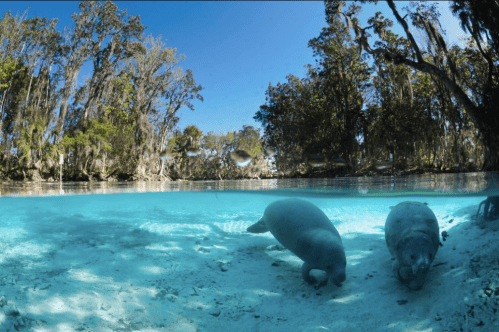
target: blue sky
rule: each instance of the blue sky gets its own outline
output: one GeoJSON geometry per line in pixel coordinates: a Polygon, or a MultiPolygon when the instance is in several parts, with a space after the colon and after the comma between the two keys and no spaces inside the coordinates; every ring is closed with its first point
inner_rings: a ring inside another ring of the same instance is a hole
{"type": "MultiPolygon", "coordinates": [[[[181,109],[179,126],[182,130],[188,125],[194,124],[206,134],[210,131],[221,132],[240,130],[244,124],[260,127],[252,118],[265,101],[265,91],[270,83],[285,82],[288,73],[302,78],[305,74],[304,65],[315,63],[312,51],[307,45],[309,40],[317,36],[326,24],[323,1],[289,2],[285,1],[197,2],[114,1],[120,9],[127,9],[129,14],[140,15],[142,24],[147,27],[146,34],[162,35],[167,47],[177,47],[177,52],[187,55],[181,66],[185,69],[191,69],[197,84],[204,86],[202,93],[205,102],[194,101],[195,110],[181,109]]],[[[1,1],[0,6],[1,12],[10,10],[15,14],[29,8],[27,17],[59,18],[58,29],[62,30],[64,26],[72,26],[71,15],[78,10],[78,1],[1,1]]],[[[447,30],[447,41],[451,44],[458,42],[457,37],[465,35],[448,9],[450,2],[439,3],[442,27],[447,30]]],[[[385,2],[380,1],[377,5],[363,5],[363,12],[360,17],[361,23],[364,27],[368,18],[378,11],[395,22],[391,11],[385,2]]],[[[400,13],[409,2],[396,1],[400,13]]],[[[394,23],[394,32],[402,34],[402,29],[394,23]]],[[[84,69],[78,81],[86,74],[84,69]]]]}

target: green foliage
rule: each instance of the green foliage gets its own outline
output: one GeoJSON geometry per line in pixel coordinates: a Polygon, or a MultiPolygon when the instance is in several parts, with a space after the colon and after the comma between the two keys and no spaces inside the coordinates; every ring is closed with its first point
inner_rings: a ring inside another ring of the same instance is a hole
{"type": "MultiPolygon", "coordinates": [[[[1,149],[8,152],[4,162],[9,160],[13,150],[20,157],[24,167],[30,167],[33,161],[52,159],[60,152],[68,151],[74,174],[89,171],[94,165],[113,166],[118,172],[130,172],[139,161],[145,144],[152,150],[155,145],[164,145],[179,119],[174,114],[184,106],[194,111],[191,99],[202,100],[201,85],[196,85],[191,70],[183,71],[178,65],[185,56],[176,54],[176,49],[165,46],[160,37],[143,36],[144,27],[140,24],[140,16],[130,15],[111,1],[81,1],[79,11],[72,16],[72,25],[64,29],[64,35],[54,30],[58,19],[48,20],[40,17],[26,18],[26,13],[14,16],[7,11],[0,20],[0,123],[1,149]],[[74,87],[81,67],[88,60],[93,62],[94,68],[90,78],[75,91],[74,87]]],[[[200,142],[202,133],[186,133],[195,145],[200,142]]]]}
{"type": "Polygon", "coordinates": [[[117,134],[117,127],[110,122],[107,118],[100,119],[102,120],[93,119],[89,121],[87,131],[83,132],[79,130],[72,132],[68,132],[59,143],[66,149],[67,148],[73,151],[76,151],[78,147],[90,146],[98,150],[98,144],[103,151],[112,151],[112,144],[113,140],[117,134]]]}
{"type": "Polygon", "coordinates": [[[250,126],[243,125],[243,129],[238,132],[235,136],[237,137],[236,142],[238,149],[245,151],[253,157],[261,156],[263,152],[262,148],[259,131],[254,128],[250,126]]]}
{"type": "MultiPolygon", "coordinates": [[[[109,122],[108,118],[103,118],[102,120],[92,119],[89,124],[88,133],[89,138],[94,142],[100,143],[100,148],[105,151],[112,151],[112,147],[111,140],[117,134],[117,130],[116,126],[109,122]]],[[[91,144],[95,148],[97,148],[95,144],[91,144]]]]}
{"type": "Polygon", "coordinates": [[[88,133],[84,133],[77,131],[74,135],[70,136],[69,134],[65,135],[61,141],[61,145],[71,150],[75,151],[78,146],[86,146],[91,145],[91,143],[90,138],[88,133]]]}
{"type": "Polygon", "coordinates": [[[9,56],[6,57],[0,60],[0,89],[8,87],[8,83],[12,78],[14,74],[17,67],[17,61],[13,59],[9,56]]]}
{"type": "MultiPolygon", "coordinates": [[[[130,15],[111,1],[82,1],[70,27],[62,34],[54,30],[58,19],[26,18],[25,14],[13,16],[7,11],[0,20],[0,119],[2,162],[10,166],[13,152],[20,158],[20,169],[30,168],[40,160],[55,159],[60,152],[69,152],[72,175],[91,173],[97,169],[116,173],[132,173],[141,161],[149,173],[158,172],[158,152],[166,147],[175,158],[166,165],[172,177],[198,178],[202,177],[231,178],[256,175],[263,162],[263,148],[275,148],[277,168],[290,174],[306,169],[304,159],[307,154],[322,154],[329,161],[334,158],[384,160],[390,152],[402,160],[409,157],[439,164],[473,157],[477,160],[494,150],[489,143],[496,138],[498,93],[498,37],[494,2],[490,0],[487,5],[468,1],[453,3],[453,10],[471,36],[464,48],[457,46],[447,47],[435,7],[431,4],[421,3],[408,6],[406,16],[396,16],[398,24],[407,19],[427,37],[426,44],[418,50],[409,33],[399,37],[390,30],[393,25],[385,13],[377,12],[366,22],[371,27],[363,29],[357,17],[361,7],[352,2],[344,13],[345,1],[325,1],[326,25],[318,36],[308,42],[317,60],[302,79],[290,74],[283,83],[268,84],[265,101],[253,118],[262,124],[263,138],[257,128],[245,125],[241,130],[222,134],[209,133],[205,135],[194,125],[179,130],[177,112],[184,107],[194,111],[193,100],[203,101],[202,86],[196,83],[190,70],[183,71],[179,65],[184,58],[175,48],[167,47],[161,37],[146,36],[139,17],[130,15]],[[235,166],[229,155],[238,148],[253,156],[253,163],[243,168],[235,166]],[[94,70],[88,80],[74,89],[79,72],[86,61],[94,62],[94,70]],[[186,156],[187,147],[201,147],[202,154],[186,156]],[[472,107],[456,93],[467,91],[472,107]],[[370,31],[380,37],[369,46],[370,31]],[[366,52],[374,58],[374,66],[368,65],[366,52]],[[149,151],[150,158],[145,162],[144,151],[149,151]],[[489,145],[487,149],[481,145],[480,140],[489,145]]],[[[393,13],[397,14],[395,2],[387,1],[393,13]]]]}
{"type": "Polygon", "coordinates": [[[119,128],[133,127],[134,125],[136,113],[134,106],[136,98],[130,74],[122,72],[120,76],[112,79],[110,83],[111,89],[110,93],[104,96],[99,104],[103,117],[114,123],[119,128]]]}
{"type": "Polygon", "coordinates": [[[343,23],[328,16],[328,26],[323,29],[319,37],[310,40],[309,45],[314,51],[314,55],[318,58],[316,67],[309,66],[307,76],[301,80],[292,75],[287,76],[287,83],[279,83],[274,88],[271,84],[267,90],[266,104],[261,106],[254,119],[262,123],[265,133],[265,139],[270,147],[275,147],[279,151],[277,157],[277,168],[282,169],[287,168],[291,165],[297,166],[303,162],[305,154],[321,154],[330,159],[341,156],[347,160],[356,154],[359,148],[357,138],[361,129],[363,99],[362,95],[370,76],[370,71],[366,62],[359,54],[358,50],[343,23]]]}

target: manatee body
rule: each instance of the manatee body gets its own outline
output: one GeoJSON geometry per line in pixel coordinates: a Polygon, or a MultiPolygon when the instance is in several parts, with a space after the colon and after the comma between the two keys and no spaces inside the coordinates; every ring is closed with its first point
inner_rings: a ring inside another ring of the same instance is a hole
{"type": "Polygon", "coordinates": [[[305,281],[311,284],[316,282],[315,278],[309,274],[310,270],[315,269],[324,270],[329,277],[318,286],[325,286],[330,278],[338,287],[345,279],[346,258],[340,235],[332,223],[320,209],[311,203],[300,199],[293,198],[273,202],[266,208],[263,216],[260,221],[248,228],[247,232],[260,233],[270,231],[280,243],[305,262],[302,267],[302,274],[305,281]]]}
{"type": "Polygon", "coordinates": [[[385,224],[385,237],[387,246],[391,254],[395,259],[392,267],[396,277],[406,284],[411,289],[418,290],[423,286],[431,264],[434,259],[439,247],[439,229],[438,222],[433,212],[423,203],[410,201],[406,201],[395,206],[388,215],[385,224]]]}

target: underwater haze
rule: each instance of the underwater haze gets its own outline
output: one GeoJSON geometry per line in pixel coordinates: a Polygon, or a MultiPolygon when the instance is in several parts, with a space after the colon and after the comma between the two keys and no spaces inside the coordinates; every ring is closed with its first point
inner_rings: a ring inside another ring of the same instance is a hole
{"type": "Polygon", "coordinates": [[[478,205],[498,189],[485,180],[485,173],[470,173],[403,177],[180,182],[172,183],[2,183],[0,202],[0,331],[336,331],[473,331],[497,331],[499,327],[499,247],[498,237],[499,220],[483,220],[483,211],[477,216],[478,205]],[[270,233],[252,234],[245,230],[258,221],[270,203],[291,197],[303,199],[313,204],[326,214],[340,234],[347,258],[346,279],[340,288],[331,282],[322,288],[304,282],[301,273],[302,261],[278,242],[270,233]],[[392,259],[385,242],[384,224],[390,208],[404,201],[426,202],[438,220],[441,244],[422,290],[414,291],[395,278],[392,271],[392,259]]]}

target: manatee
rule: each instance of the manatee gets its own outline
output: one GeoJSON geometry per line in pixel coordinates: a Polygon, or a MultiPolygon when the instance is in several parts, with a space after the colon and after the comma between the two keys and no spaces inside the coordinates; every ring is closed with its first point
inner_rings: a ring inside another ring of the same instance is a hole
{"type": "Polygon", "coordinates": [[[385,228],[385,238],[387,246],[391,254],[395,259],[393,266],[393,270],[397,278],[407,285],[410,289],[417,290],[423,286],[431,264],[434,259],[439,247],[439,227],[438,222],[432,210],[423,203],[411,201],[406,201],[399,204],[392,208],[386,219],[385,228]]]}
{"type": "Polygon", "coordinates": [[[329,278],[319,283],[319,286],[325,286],[330,278],[338,287],[345,280],[346,256],[340,235],[332,223],[320,209],[311,203],[300,199],[293,198],[273,202],[265,209],[263,217],[255,224],[249,227],[246,231],[254,233],[263,233],[269,231],[285,247],[304,261],[302,268],[302,276],[307,283],[313,284],[318,281],[309,273],[313,269],[324,270],[329,278]]]}

